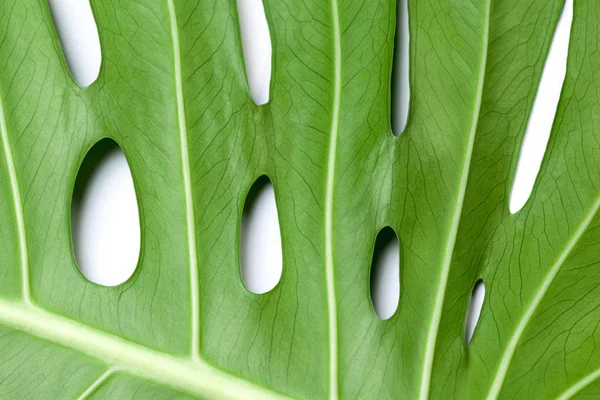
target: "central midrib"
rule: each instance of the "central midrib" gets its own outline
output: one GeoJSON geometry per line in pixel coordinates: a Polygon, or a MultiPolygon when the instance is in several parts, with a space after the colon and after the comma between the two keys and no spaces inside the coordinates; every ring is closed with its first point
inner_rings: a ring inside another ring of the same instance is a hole
{"type": "Polygon", "coordinates": [[[338,376],[338,347],[337,306],[336,302],[333,249],[333,214],[335,174],[338,135],[339,131],[341,99],[341,57],[341,36],[339,12],[337,0],[331,0],[334,58],[334,90],[332,102],[332,112],[326,183],[325,216],[325,258],[327,295],[328,309],[329,351],[329,400],[335,400],[339,397],[338,376]]]}
{"type": "Polygon", "coordinates": [[[180,358],[160,352],[95,329],[80,323],[44,310],[35,306],[0,300],[0,325],[16,329],[97,359],[120,371],[194,395],[212,399],[233,399],[237,400],[258,399],[286,399],[286,397],[213,367],[202,361],[180,358]]]}
{"type": "Polygon", "coordinates": [[[485,0],[484,19],[482,37],[482,52],[478,74],[478,81],[472,118],[460,179],[459,187],[447,241],[442,262],[433,311],[427,335],[419,394],[419,400],[428,400],[429,394],[435,349],[441,318],[447,283],[462,212],[467,186],[472,155],[480,116],[487,63],[491,7],[491,0],[485,0]]]}

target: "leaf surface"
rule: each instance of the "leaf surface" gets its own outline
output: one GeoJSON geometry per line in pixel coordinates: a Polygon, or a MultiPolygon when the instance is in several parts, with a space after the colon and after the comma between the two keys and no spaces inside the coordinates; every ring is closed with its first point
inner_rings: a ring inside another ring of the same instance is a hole
{"type": "Polygon", "coordinates": [[[507,207],[522,139],[563,0],[456,0],[444,2],[409,0],[411,64],[411,107],[405,132],[396,139],[390,129],[390,84],[395,28],[394,0],[263,0],[274,46],[270,103],[256,107],[246,81],[235,0],[121,0],[92,2],[104,54],[98,81],[83,90],[70,77],[46,2],[35,0],[1,0],[0,11],[0,398],[169,399],[173,398],[446,399],[592,397],[599,392],[600,354],[597,350],[598,291],[600,178],[598,47],[600,8],[593,0],[575,0],[568,70],[546,156],[530,202],[514,216],[507,207]],[[86,280],[76,267],[71,244],[69,203],[78,169],[89,148],[107,136],[121,145],[131,168],[139,204],[142,239],[139,265],[131,279],[118,287],[101,287],[86,280]],[[239,263],[239,230],[245,198],[255,180],[264,174],[274,183],[280,221],[284,264],[281,282],[267,294],[254,295],[243,286],[239,263]],[[376,235],[385,225],[394,228],[401,245],[401,297],[397,313],[385,322],[376,317],[370,298],[370,266],[376,235]],[[485,281],[486,298],[472,342],[466,347],[464,336],[466,312],[474,283],[485,281]]]}

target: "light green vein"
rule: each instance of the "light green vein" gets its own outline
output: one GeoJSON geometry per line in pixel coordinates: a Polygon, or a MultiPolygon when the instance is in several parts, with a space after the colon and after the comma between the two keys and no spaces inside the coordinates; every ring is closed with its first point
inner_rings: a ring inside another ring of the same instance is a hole
{"type": "Polygon", "coordinates": [[[337,0],[331,0],[332,24],[333,30],[334,64],[334,89],[332,107],[332,114],[327,172],[325,215],[325,244],[326,266],[326,276],[328,311],[329,349],[329,396],[331,400],[337,399],[339,395],[338,380],[338,346],[337,309],[335,287],[333,248],[333,217],[335,174],[338,136],[340,119],[342,74],[341,67],[341,36],[339,12],[337,0]]]}
{"type": "Polygon", "coordinates": [[[95,329],[80,323],[33,306],[0,300],[0,325],[16,329],[98,359],[119,370],[199,397],[217,400],[225,399],[240,400],[256,399],[265,400],[286,399],[286,397],[215,368],[202,361],[171,356],[95,329]]]}
{"type": "Polygon", "coordinates": [[[195,230],[195,221],[191,178],[188,141],[187,126],[183,93],[182,73],[180,47],[178,27],[175,8],[173,0],[168,0],[168,6],[170,18],[170,24],[173,47],[173,51],[177,108],[178,121],[181,151],[182,155],[182,166],[185,196],[186,220],[189,265],[190,279],[191,321],[192,327],[191,342],[192,356],[195,360],[200,357],[199,352],[199,283],[197,253],[195,230]]]}
{"type": "Polygon", "coordinates": [[[437,339],[449,273],[461,218],[464,200],[469,176],[472,154],[480,116],[488,54],[491,5],[491,0],[486,0],[483,11],[484,19],[482,37],[482,50],[478,74],[478,80],[472,118],[466,145],[466,151],[463,163],[457,195],[443,258],[441,268],[432,315],[427,335],[419,393],[420,400],[427,400],[429,396],[431,377],[437,339]]]}
{"type": "Polygon", "coordinates": [[[600,196],[595,201],[585,218],[579,226],[572,238],[568,241],[566,246],[550,269],[536,293],[512,335],[504,352],[487,398],[489,400],[497,399],[499,395],[518,344],[525,330],[562,266],[574,248],[589,226],[600,207],[600,196]]]}
{"type": "Polygon", "coordinates": [[[20,257],[22,292],[22,297],[26,303],[31,304],[30,291],[29,264],[25,228],[22,204],[15,166],[9,139],[2,98],[0,97],[0,135],[4,152],[10,185],[13,206],[15,214],[16,223],[16,227],[18,234],[18,242],[20,257]]]}
{"type": "Polygon", "coordinates": [[[108,379],[114,372],[119,369],[112,367],[106,371],[91,384],[76,400],[85,400],[99,389],[108,379]]]}
{"type": "Polygon", "coordinates": [[[560,395],[555,399],[560,400],[567,400],[572,398],[595,381],[600,378],[600,369],[598,369],[585,376],[574,384],[568,388],[560,395]]]}

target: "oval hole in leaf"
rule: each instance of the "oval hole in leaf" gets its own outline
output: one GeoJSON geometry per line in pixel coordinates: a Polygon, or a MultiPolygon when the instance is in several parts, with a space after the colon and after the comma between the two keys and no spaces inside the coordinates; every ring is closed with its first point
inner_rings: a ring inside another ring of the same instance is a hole
{"type": "Polygon", "coordinates": [[[270,179],[266,176],[261,176],[254,184],[247,195],[242,216],[240,239],[240,253],[241,269],[243,280],[248,290],[256,294],[263,294],[273,289],[279,283],[282,273],[282,251],[279,221],[274,189],[270,179]]]}
{"type": "Polygon", "coordinates": [[[573,0],[566,0],[563,11],[555,32],[552,43],[544,68],[521,148],[518,164],[513,183],[509,204],[509,211],[514,214],[523,208],[530,196],[540,168],[551,132],[566,74],[569,42],[573,17],[573,0]]]}
{"type": "Polygon", "coordinates": [[[269,100],[269,96],[271,76],[271,69],[272,47],[269,29],[263,5],[262,0],[237,0],[238,15],[242,41],[243,53],[247,77],[253,100],[258,105],[266,104],[269,100]]]}
{"type": "Polygon", "coordinates": [[[391,227],[386,227],[381,230],[376,239],[371,268],[370,283],[371,298],[375,312],[380,319],[385,320],[391,318],[397,309],[399,303],[400,291],[400,258],[399,243],[397,235],[391,227]]]}
{"type": "Polygon", "coordinates": [[[67,64],[74,79],[81,87],[86,87],[92,84],[98,78],[101,62],[101,48],[96,24],[89,1],[85,0],[48,0],[51,14],[67,64]]]}
{"type": "Polygon", "coordinates": [[[410,36],[408,6],[408,0],[397,0],[396,27],[392,72],[392,90],[391,101],[392,131],[395,136],[399,136],[404,131],[406,127],[408,117],[410,101],[410,78],[409,74],[410,60],[410,36]]]}
{"type": "Polygon", "coordinates": [[[467,311],[466,321],[465,336],[465,340],[467,345],[470,343],[475,329],[479,320],[480,315],[484,299],[485,299],[485,285],[482,279],[476,282],[472,291],[471,297],[467,311]]]}
{"type": "Polygon", "coordinates": [[[86,278],[93,282],[106,286],[114,286],[122,283],[131,277],[137,267],[140,251],[140,228],[138,206],[134,185],[130,169],[122,150],[113,140],[105,139],[93,146],[84,158],[76,179],[71,206],[71,224],[73,249],[79,269],[86,278]]]}

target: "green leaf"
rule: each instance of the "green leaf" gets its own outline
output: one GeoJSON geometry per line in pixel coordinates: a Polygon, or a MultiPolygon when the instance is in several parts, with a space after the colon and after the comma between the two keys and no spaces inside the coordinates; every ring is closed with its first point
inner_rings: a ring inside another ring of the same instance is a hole
{"type": "Polygon", "coordinates": [[[82,90],[69,75],[46,2],[37,0],[0,1],[0,313],[0,398],[84,398],[153,399],[173,398],[444,399],[595,397],[600,393],[599,300],[600,159],[599,2],[576,0],[567,76],[545,159],[530,202],[515,216],[507,209],[519,149],[563,0],[409,0],[411,51],[411,107],[406,131],[397,139],[390,131],[390,79],[395,27],[395,0],[264,0],[273,46],[271,101],[262,107],[253,104],[245,75],[235,0],[136,0],[92,1],[104,59],[98,81],[82,90]],[[79,167],[89,148],[106,136],[120,144],[131,167],[139,204],[142,237],[140,261],[133,278],[118,287],[104,287],[85,280],[75,264],[70,237],[70,199],[79,167]],[[263,173],[273,181],[279,210],[284,262],[282,280],[272,292],[255,296],[244,287],[240,274],[238,245],[241,215],[248,190],[263,173]],[[388,225],[397,232],[401,247],[401,298],[397,313],[385,322],[377,318],[370,299],[369,271],[376,234],[388,225]],[[471,288],[481,278],[488,294],[472,341],[467,348],[463,335],[471,288]]]}

